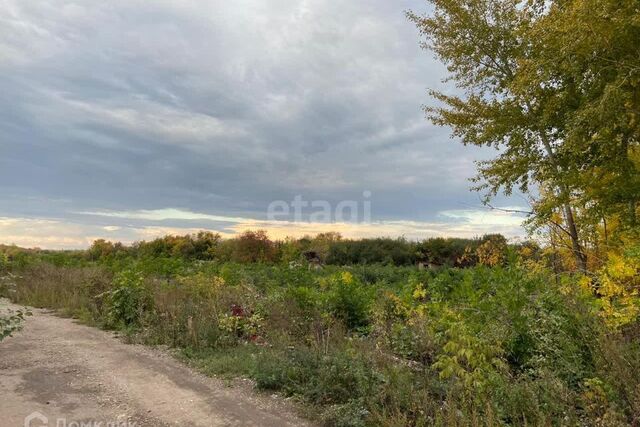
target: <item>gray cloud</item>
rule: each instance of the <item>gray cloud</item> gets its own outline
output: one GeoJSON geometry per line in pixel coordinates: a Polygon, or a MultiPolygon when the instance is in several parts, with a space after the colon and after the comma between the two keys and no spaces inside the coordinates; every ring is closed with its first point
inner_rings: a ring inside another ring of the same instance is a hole
{"type": "Polygon", "coordinates": [[[72,218],[72,212],[177,208],[213,214],[263,218],[269,202],[276,199],[290,200],[298,193],[309,199],[336,200],[359,197],[364,189],[373,191],[375,220],[436,220],[439,212],[478,206],[478,197],[468,191],[468,178],[474,174],[473,160],[486,156],[486,152],[463,147],[449,139],[448,131],[428,124],[421,111],[427,88],[442,87],[443,66],[418,48],[418,33],[404,17],[405,9],[425,10],[421,1],[356,0],[339,4],[333,1],[249,0],[231,2],[184,0],[95,2],[51,0],[28,1],[8,0],[0,13],[0,181],[0,215],[59,219],[72,218]]]}

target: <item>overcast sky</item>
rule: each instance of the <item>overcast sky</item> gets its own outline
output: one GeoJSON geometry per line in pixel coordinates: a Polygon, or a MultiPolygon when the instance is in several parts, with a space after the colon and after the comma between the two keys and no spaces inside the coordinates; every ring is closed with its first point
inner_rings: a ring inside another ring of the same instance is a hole
{"type": "MultiPolygon", "coordinates": [[[[59,0],[0,0],[0,242],[53,248],[86,246],[96,237],[128,241],[207,228],[229,235],[248,228],[265,228],[275,237],[337,229],[348,237],[383,235],[423,238],[436,235],[470,236],[487,232],[503,232],[510,236],[521,235],[520,217],[482,209],[478,195],[469,191],[474,161],[492,154],[451,141],[448,129],[435,127],[425,120],[421,105],[430,103],[426,89],[455,90],[441,83],[446,68],[418,46],[418,31],[405,19],[404,11],[427,12],[425,2],[410,0],[311,0],[236,0],[232,1],[158,0],[63,1],[59,0]],[[329,224],[314,222],[268,221],[267,208],[273,200],[327,200],[333,209],[341,200],[354,200],[362,206],[364,190],[370,192],[372,224],[329,224]]],[[[498,200],[501,205],[523,205],[522,199],[498,200]]]]}

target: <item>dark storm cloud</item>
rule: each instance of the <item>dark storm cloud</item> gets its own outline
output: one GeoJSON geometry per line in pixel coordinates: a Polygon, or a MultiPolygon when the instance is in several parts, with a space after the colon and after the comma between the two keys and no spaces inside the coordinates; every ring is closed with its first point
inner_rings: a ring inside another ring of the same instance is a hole
{"type": "Polygon", "coordinates": [[[473,161],[481,154],[449,140],[447,130],[434,127],[424,120],[420,107],[426,101],[426,88],[440,87],[444,68],[418,47],[418,33],[404,17],[405,9],[424,10],[421,1],[356,0],[339,4],[330,0],[302,1],[116,1],[104,2],[45,0],[33,1],[9,0],[0,13],[0,174],[0,215],[68,219],[76,212],[178,208],[195,212],[263,218],[268,203],[276,199],[291,200],[295,195],[331,201],[360,197],[363,190],[373,191],[375,219],[432,220],[443,210],[465,209],[478,204],[477,196],[469,192],[467,178],[473,175],[473,161]]]}

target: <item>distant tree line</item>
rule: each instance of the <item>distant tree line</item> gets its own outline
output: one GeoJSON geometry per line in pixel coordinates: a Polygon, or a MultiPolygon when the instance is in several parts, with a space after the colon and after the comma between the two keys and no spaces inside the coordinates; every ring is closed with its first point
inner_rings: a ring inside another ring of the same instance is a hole
{"type": "Polygon", "coordinates": [[[234,238],[222,239],[219,234],[206,231],[182,236],[169,235],[149,241],[140,241],[129,246],[100,239],[95,241],[83,255],[88,259],[94,261],[127,257],[146,258],[182,258],[186,260],[217,260],[221,262],[256,263],[308,263],[338,265],[380,264],[402,266],[415,265],[425,267],[447,266],[452,267],[466,267],[478,264],[497,265],[505,262],[509,248],[520,250],[526,246],[530,254],[540,253],[540,249],[535,242],[509,244],[504,236],[495,233],[471,239],[459,238],[431,238],[419,241],[411,241],[404,238],[385,238],[345,239],[338,233],[332,232],[298,238],[287,238],[283,240],[271,240],[264,231],[246,231],[234,238]]]}

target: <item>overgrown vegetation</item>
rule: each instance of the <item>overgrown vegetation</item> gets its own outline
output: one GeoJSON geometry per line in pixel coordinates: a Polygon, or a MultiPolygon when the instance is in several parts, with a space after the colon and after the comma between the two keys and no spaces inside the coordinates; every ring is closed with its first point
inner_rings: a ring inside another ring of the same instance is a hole
{"type": "Polygon", "coordinates": [[[178,349],[186,360],[205,372],[226,377],[241,376],[252,378],[259,389],[277,391],[306,403],[324,424],[338,426],[379,425],[624,425],[637,423],[640,410],[640,359],[637,286],[640,246],[633,246],[591,276],[552,273],[547,259],[518,246],[495,245],[500,251],[476,247],[482,254],[474,266],[425,268],[367,264],[314,268],[301,257],[296,263],[234,262],[215,260],[187,260],[166,264],[164,255],[140,257],[131,252],[117,258],[92,256],[91,251],[55,254],[23,251],[6,257],[12,276],[4,281],[3,294],[22,304],[53,308],[91,324],[123,331],[133,340],[153,345],[162,344],[178,349]]]}

